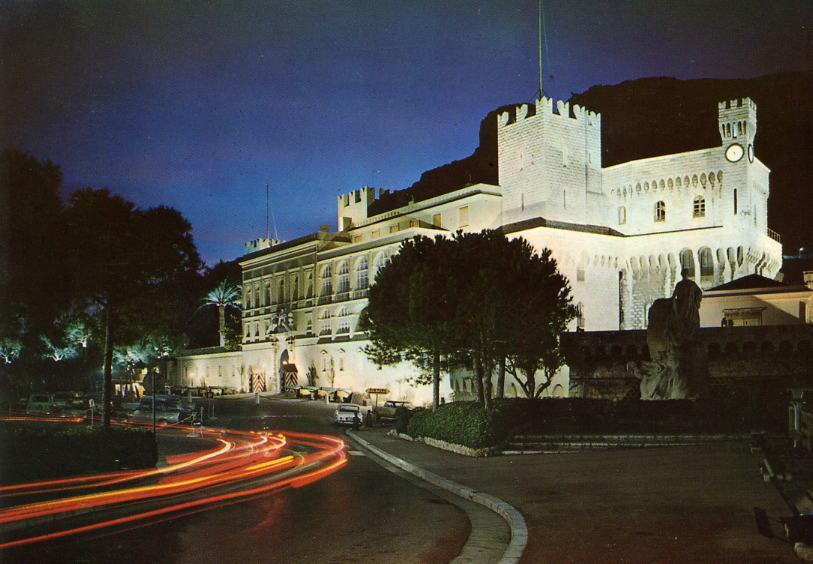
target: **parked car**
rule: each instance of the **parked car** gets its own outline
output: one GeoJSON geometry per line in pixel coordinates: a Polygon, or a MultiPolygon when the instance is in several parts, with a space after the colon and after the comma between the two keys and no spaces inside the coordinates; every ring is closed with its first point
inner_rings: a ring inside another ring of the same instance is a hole
{"type": "Polygon", "coordinates": [[[385,420],[385,419],[392,420],[396,419],[397,415],[399,409],[404,409],[411,410],[415,408],[409,402],[388,400],[382,405],[375,409],[376,416],[380,419],[385,420]]]}
{"type": "Polygon", "coordinates": [[[316,399],[318,390],[318,388],[311,386],[301,386],[297,392],[297,396],[301,398],[304,397],[310,399],[316,399]]]}
{"type": "MultiPolygon", "coordinates": [[[[155,418],[156,422],[165,423],[177,423],[183,418],[181,404],[177,399],[162,395],[157,395],[155,399],[155,418]]],[[[128,420],[141,423],[152,423],[153,403],[152,396],[144,396],[141,400],[138,409],[133,412],[128,420]]]]}
{"type": "Polygon", "coordinates": [[[357,417],[359,424],[363,423],[364,417],[361,410],[361,406],[354,404],[340,404],[335,411],[335,423],[339,425],[350,425],[354,424],[354,421],[357,417]]]}
{"type": "Polygon", "coordinates": [[[67,417],[84,417],[89,416],[91,407],[89,398],[73,399],[69,404],[61,408],[60,412],[60,416],[67,417]]]}
{"type": "Polygon", "coordinates": [[[336,393],[338,390],[338,388],[328,387],[320,387],[317,391],[317,398],[323,400],[328,396],[332,402],[336,399],[336,393]]]}
{"type": "Polygon", "coordinates": [[[48,415],[58,413],[58,407],[55,405],[53,395],[46,393],[36,393],[30,395],[26,404],[26,413],[30,415],[34,414],[41,415],[48,415]]]}
{"type": "Polygon", "coordinates": [[[335,393],[335,397],[337,401],[346,401],[350,399],[352,395],[352,391],[345,389],[337,389],[335,393]]]}
{"type": "Polygon", "coordinates": [[[64,407],[68,407],[72,402],[76,400],[81,399],[82,395],[78,392],[70,391],[63,391],[59,392],[55,392],[53,395],[53,401],[54,405],[61,408],[64,407]]]}

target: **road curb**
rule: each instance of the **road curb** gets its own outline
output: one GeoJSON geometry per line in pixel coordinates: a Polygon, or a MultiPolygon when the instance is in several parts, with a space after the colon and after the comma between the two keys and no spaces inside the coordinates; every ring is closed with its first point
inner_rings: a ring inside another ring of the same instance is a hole
{"type": "Polygon", "coordinates": [[[501,516],[509,526],[511,538],[507,548],[499,561],[504,564],[519,562],[527,544],[528,536],[527,527],[523,516],[518,510],[506,502],[492,495],[475,490],[417,466],[391,454],[373,445],[349,429],[346,434],[362,446],[393,465],[414,475],[434,485],[464,498],[482,505],[501,516]]]}

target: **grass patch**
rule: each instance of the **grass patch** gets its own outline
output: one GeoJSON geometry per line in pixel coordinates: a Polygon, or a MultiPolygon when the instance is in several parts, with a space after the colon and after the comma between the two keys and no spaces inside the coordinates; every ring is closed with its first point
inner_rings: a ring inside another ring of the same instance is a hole
{"type": "Polygon", "coordinates": [[[149,430],[139,428],[115,427],[108,429],[75,425],[68,426],[15,424],[4,422],[0,424],[0,446],[2,453],[0,464],[0,482],[10,483],[56,477],[117,470],[154,467],[159,459],[155,435],[149,430]]]}

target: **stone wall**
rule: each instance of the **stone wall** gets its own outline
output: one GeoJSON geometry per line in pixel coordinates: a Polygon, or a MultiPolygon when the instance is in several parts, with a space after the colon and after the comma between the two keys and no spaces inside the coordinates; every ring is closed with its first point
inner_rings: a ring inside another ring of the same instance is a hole
{"type": "MultiPolygon", "coordinates": [[[[704,344],[708,357],[711,388],[735,389],[742,388],[763,389],[767,386],[778,393],[794,383],[813,383],[813,325],[788,325],[784,326],[770,326],[711,328],[700,328],[700,339],[704,344]]],[[[569,333],[562,337],[570,368],[570,397],[621,399],[638,397],[639,380],[633,375],[632,365],[649,359],[645,330],[569,333]]]]}

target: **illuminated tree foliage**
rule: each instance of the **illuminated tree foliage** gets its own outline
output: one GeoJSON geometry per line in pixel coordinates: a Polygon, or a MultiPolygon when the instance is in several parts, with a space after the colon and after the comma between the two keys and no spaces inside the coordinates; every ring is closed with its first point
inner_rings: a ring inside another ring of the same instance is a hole
{"type": "MultiPolygon", "coordinates": [[[[419,236],[404,243],[400,251],[378,275],[370,292],[369,303],[362,316],[362,327],[368,331],[371,343],[366,350],[368,357],[380,365],[409,360],[419,365],[431,360],[434,402],[437,406],[441,357],[472,365],[479,399],[489,409],[493,395],[492,376],[497,366],[508,366],[531,398],[542,392],[535,379],[537,370],[543,370],[545,385],[560,366],[559,335],[576,313],[571,303],[569,283],[559,272],[547,248],[539,253],[523,238],[508,239],[499,231],[487,230],[480,233],[459,233],[450,239],[438,235],[434,240],[419,236]]],[[[501,397],[504,380],[499,378],[497,396],[501,397]]]]}
{"type": "Polygon", "coordinates": [[[404,360],[431,366],[433,393],[433,404],[436,409],[439,402],[439,386],[442,357],[458,349],[456,333],[452,330],[456,308],[454,286],[457,280],[449,275],[448,265],[455,242],[439,235],[434,239],[420,236],[403,243],[400,250],[376,276],[375,283],[370,289],[368,306],[362,315],[362,325],[368,332],[371,343],[365,350],[369,358],[378,364],[391,364],[404,360]]]}
{"type": "Polygon", "coordinates": [[[242,291],[241,286],[224,279],[219,282],[203,299],[203,303],[201,307],[213,306],[217,308],[218,316],[219,347],[224,347],[226,344],[226,312],[227,308],[231,308],[240,309],[242,291]]]}
{"type": "Polygon", "coordinates": [[[74,298],[88,308],[95,308],[102,314],[104,347],[103,363],[104,383],[103,393],[104,423],[108,426],[111,405],[113,353],[115,345],[130,343],[148,332],[171,332],[178,322],[177,315],[201,265],[191,234],[191,225],[174,209],[163,207],[140,210],[131,203],[105,190],[85,189],[74,193],[69,199],[66,220],[70,242],[67,258],[72,276],[74,298]]]}

